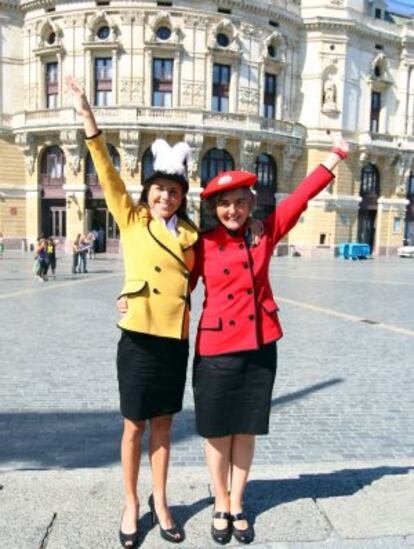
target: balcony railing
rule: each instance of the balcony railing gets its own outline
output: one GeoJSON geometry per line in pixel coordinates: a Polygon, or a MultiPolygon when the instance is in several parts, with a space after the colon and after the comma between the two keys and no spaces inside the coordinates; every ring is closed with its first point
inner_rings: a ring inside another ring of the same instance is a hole
{"type": "MultiPolygon", "coordinates": [[[[171,128],[187,126],[201,131],[218,129],[232,131],[243,130],[275,133],[293,137],[304,138],[306,129],[300,124],[278,120],[267,119],[261,116],[238,113],[226,113],[179,108],[145,107],[117,107],[110,106],[93,108],[98,122],[103,127],[107,126],[113,128],[120,127],[124,128],[133,127],[164,126],[167,122],[171,128]]],[[[44,127],[50,128],[54,126],[58,129],[70,125],[82,125],[83,121],[72,108],[46,109],[30,112],[26,111],[13,115],[13,129],[19,130],[28,129],[38,129],[44,127]]]]}

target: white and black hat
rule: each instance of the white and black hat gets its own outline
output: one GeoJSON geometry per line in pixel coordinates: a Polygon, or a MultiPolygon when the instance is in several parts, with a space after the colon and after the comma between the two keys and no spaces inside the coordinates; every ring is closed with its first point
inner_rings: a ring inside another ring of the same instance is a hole
{"type": "Polygon", "coordinates": [[[188,144],[184,142],[180,142],[171,147],[165,140],[160,138],[155,140],[151,147],[151,151],[153,156],[153,172],[144,180],[144,186],[148,186],[158,178],[168,179],[180,183],[183,187],[184,192],[187,192],[189,187],[188,180],[188,171],[187,167],[191,156],[191,150],[188,144]]]}

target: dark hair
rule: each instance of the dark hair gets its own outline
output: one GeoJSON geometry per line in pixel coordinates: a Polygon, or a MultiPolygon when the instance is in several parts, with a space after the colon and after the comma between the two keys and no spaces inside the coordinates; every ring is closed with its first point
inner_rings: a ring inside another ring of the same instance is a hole
{"type": "Polygon", "coordinates": [[[161,172],[157,172],[145,180],[140,198],[138,202],[138,206],[145,206],[149,211],[148,195],[151,185],[155,183],[157,179],[165,179],[179,183],[182,185],[183,195],[181,203],[176,212],[177,216],[189,224],[198,231],[199,229],[189,217],[187,211],[187,198],[186,194],[188,190],[188,183],[184,177],[182,176],[171,174],[165,174],[161,172]]]}

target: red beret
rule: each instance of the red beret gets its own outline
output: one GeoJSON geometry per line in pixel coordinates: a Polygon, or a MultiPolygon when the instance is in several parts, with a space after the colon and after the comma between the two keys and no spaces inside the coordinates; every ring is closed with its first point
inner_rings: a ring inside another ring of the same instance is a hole
{"type": "Polygon", "coordinates": [[[257,181],[257,176],[251,172],[243,171],[227,171],[221,173],[211,180],[206,187],[200,194],[201,198],[205,199],[219,192],[234,190],[236,188],[253,186],[257,181]]]}

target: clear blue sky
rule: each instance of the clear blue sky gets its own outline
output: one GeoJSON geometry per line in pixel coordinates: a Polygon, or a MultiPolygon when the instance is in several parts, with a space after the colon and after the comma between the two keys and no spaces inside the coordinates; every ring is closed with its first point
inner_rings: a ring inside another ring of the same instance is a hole
{"type": "Polygon", "coordinates": [[[395,11],[396,13],[400,13],[408,15],[414,15],[414,0],[387,0],[387,3],[390,11],[395,11]]]}

